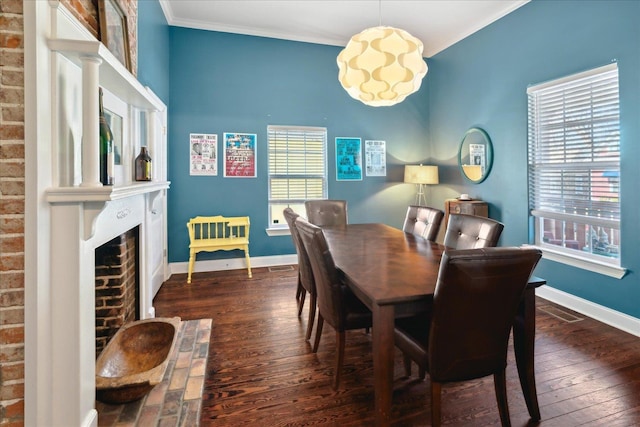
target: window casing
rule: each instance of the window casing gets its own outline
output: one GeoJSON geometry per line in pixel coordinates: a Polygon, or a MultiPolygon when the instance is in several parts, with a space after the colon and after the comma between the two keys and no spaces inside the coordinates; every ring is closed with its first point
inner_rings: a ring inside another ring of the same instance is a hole
{"type": "Polygon", "coordinates": [[[327,129],[320,127],[268,126],[269,214],[269,228],[288,228],[282,212],[286,207],[290,207],[300,215],[306,216],[304,201],[311,199],[327,199],[327,129]]]}
{"type": "Polygon", "coordinates": [[[529,206],[534,226],[535,245],[565,256],[620,267],[620,138],[618,69],[616,63],[528,88],[528,152],[529,206]]]}

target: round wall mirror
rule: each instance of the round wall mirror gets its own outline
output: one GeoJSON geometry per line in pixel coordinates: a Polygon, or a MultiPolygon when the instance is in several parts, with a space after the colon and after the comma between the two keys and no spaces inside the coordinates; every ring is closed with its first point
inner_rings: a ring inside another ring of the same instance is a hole
{"type": "Polygon", "coordinates": [[[485,180],[491,170],[493,159],[493,150],[491,141],[487,133],[483,130],[479,128],[470,128],[465,134],[461,142],[458,154],[458,163],[462,174],[465,178],[473,183],[479,183],[485,180]]]}

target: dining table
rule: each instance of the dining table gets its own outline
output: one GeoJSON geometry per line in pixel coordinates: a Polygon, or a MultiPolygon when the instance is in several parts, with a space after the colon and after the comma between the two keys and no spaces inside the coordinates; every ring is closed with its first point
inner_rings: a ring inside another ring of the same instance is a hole
{"type": "MultiPolygon", "coordinates": [[[[375,426],[389,426],[391,422],[395,346],[394,341],[394,324],[396,318],[412,316],[425,311],[432,302],[438,276],[440,262],[445,246],[381,223],[369,223],[321,227],[336,266],[344,277],[345,283],[362,302],[371,310],[373,322],[371,331],[373,356],[374,386],[375,426]]],[[[529,281],[521,300],[513,327],[513,342],[518,373],[525,401],[531,418],[535,421],[540,419],[534,375],[535,311],[535,289],[547,282],[543,279],[533,276],[529,281]]]]}

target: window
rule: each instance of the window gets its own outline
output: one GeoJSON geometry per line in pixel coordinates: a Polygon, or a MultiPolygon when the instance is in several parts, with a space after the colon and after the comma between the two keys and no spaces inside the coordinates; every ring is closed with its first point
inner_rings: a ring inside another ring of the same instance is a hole
{"type": "Polygon", "coordinates": [[[534,221],[535,244],[549,251],[573,258],[604,264],[620,266],[620,142],[618,69],[616,63],[550,82],[533,86],[528,89],[528,149],[529,205],[534,221]]]}
{"type": "Polygon", "coordinates": [[[327,133],[326,128],[281,126],[268,126],[269,207],[269,228],[288,228],[282,212],[286,207],[290,207],[299,214],[306,216],[304,201],[310,199],[327,199],[327,189],[326,144],[327,133]]]}

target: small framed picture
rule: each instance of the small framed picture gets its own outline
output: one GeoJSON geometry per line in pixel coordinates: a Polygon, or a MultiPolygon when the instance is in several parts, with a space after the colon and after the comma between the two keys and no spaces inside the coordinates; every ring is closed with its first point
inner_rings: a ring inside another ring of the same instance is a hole
{"type": "Polygon", "coordinates": [[[132,71],[131,64],[128,34],[127,16],[126,15],[116,0],[98,0],[98,8],[100,32],[100,40],[129,71],[132,71]]]}

